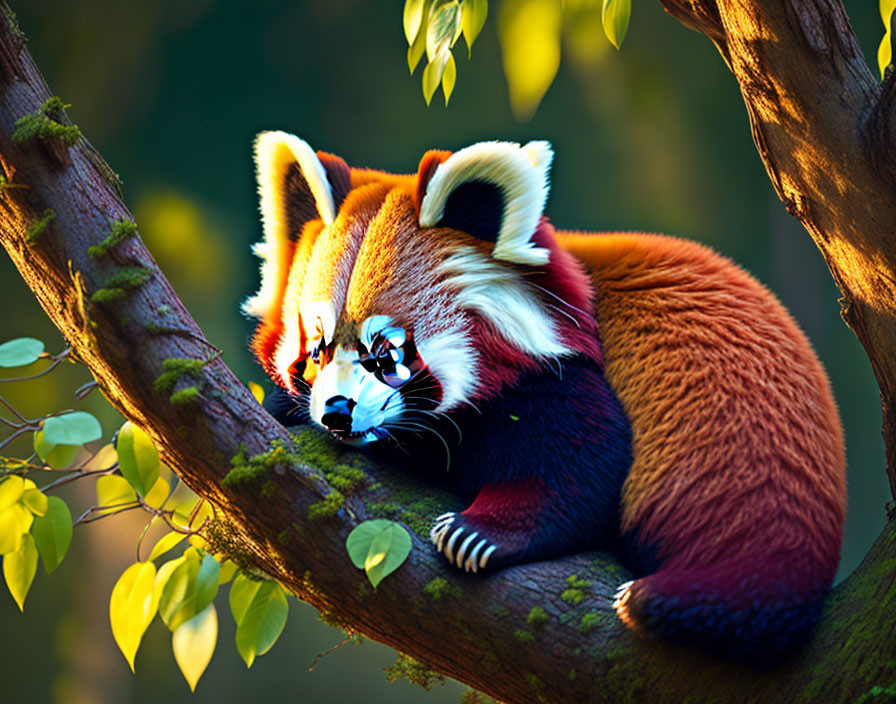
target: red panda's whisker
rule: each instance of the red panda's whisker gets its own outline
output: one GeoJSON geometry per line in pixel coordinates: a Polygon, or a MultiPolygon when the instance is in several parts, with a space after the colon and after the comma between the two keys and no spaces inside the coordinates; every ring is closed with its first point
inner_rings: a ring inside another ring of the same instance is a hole
{"type": "Polygon", "coordinates": [[[571,304],[561,297],[542,286],[531,281],[527,280],[527,283],[552,297],[568,307],[586,317],[591,317],[591,314],[571,304]]]}

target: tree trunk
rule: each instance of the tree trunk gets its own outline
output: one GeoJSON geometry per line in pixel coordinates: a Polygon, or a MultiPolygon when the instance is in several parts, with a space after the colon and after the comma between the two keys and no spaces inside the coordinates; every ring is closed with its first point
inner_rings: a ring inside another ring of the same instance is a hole
{"type": "MultiPolygon", "coordinates": [[[[7,14],[0,22],[0,171],[0,240],[40,302],[118,410],[151,433],[167,463],[217,510],[212,540],[246,567],[262,570],[345,627],[395,647],[449,675],[506,702],[852,701],[873,686],[896,683],[896,519],[894,515],[861,566],[830,597],[814,640],[794,661],[765,672],[715,660],[707,655],[636,636],[621,626],[611,606],[614,589],[629,576],[609,555],[594,553],[507,569],[483,579],[449,570],[424,539],[429,520],[455,500],[388,468],[375,467],[306,430],[294,439],[264,412],[204,338],[135,233],[101,255],[87,251],[105,239],[116,221],[132,221],[104,162],[83,138],[70,147],[52,134],[20,143],[12,139],[18,118],[38,112],[50,95],[7,14]],[[346,556],[344,538],[361,519],[382,515],[397,517],[414,531],[414,548],[407,563],[374,590],[346,556]],[[277,443],[286,449],[258,462],[250,480],[229,488],[222,483],[236,456],[259,456],[277,443]],[[368,477],[341,504],[328,481],[344,465],[362,465],[368,477]],[[166,359],[198,359],[201,363],[169,389],[154,388],[166,359]],[[171,403],[170,393],[193,385],[200,392],[192,404],[171,403]],[[588,581],[579,604],[565,592],[572,574],[588,581]],[[546,619],[528,618],[537,606],[544,610],[546,619]]],[[[697,3],[673,10],[712,37],[734,68],[750,78],[745,89],[758,143],[779,193],[805,222],[821,247],[848,301],[844,313],[870,353],[883,392],[885,411],[896,383],[892,362],[896,329],[892,283],[894,207],[888,151],[871,149],[866,130],[889,135],[889,108],[877,108],[879,93],[860,57],[840,6],[811,3],[796,9],[771,2],[721,9],[697,3]],[[790,39],[765,16],[777,14],[795,39],[790,39]],[[796,44],[801,53],[789,58],[783,44],[796,44]],[[795,89],[815,92],[800,99],[795,89]]],[[[63,110],[50,115],[66,126],[63,110]]]]}

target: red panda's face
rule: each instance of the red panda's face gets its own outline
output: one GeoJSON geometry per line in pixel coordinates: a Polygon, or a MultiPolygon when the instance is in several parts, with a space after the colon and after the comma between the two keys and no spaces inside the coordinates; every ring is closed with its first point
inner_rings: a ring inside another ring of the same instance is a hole
{"type": "Polygon", "coordinates": [[[564,356],[570,351],[550,304],[528,274],[544,270],[549,252],[534,241],[547,191],[547,170],[552,155],[547,144],[482,143],[453,154],[429,152],[415,177],[349,169],[340,158],[314,153],[298,138],[282,133],[263,133],[256,146],[265,239],[255,249],[263,259],[261,289],[243,308],[262,319],[253,343],[256,353],[273,380],[306,403],[310,418],[344,440],[359,444],[386,438],[394,431],[426,425],[427,415],[446,413],[495,393],[524,365],[564,356]]]}

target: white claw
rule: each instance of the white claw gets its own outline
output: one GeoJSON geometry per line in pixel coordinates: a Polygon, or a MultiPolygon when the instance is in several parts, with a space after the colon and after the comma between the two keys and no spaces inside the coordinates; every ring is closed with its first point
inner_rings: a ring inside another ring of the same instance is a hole
{"type": "Polygon", "coordinates": [[[635,581],[627,581],[627,582],[620,584],[615,594],[614,598],[613,607],[615,608],[620,606],[624,596],[628,591],[635,581]]]}
{"type": "Polygon", "coordinates": [[[451,536],[445,548],[444,553],[447,558],[449,562],[453,562],[453,552],[454,546],[457,540],[464,529],[463,527],[458,527],[451,536]]]}
{"type": "Polygon", "coordinates": [[[455,516],[455,512],[448,512],[438,516],[435,520],[435,522],[438,523],[448,518],[452,518],[455,516]]]}
{"type": "Polygon", "coordinates": [[[465,553],[471,542],[475,539],[479,532],[473,532],[471,535],[467,536],[463,543],[461,545],[457,553],[456,558],[456,563],[458,567],[462,567],[465,553]]]}
{"type": "Polygon", "coordinates": [[[626,591],[633,585],[634,581],[628,581],[618,585],[615,596],[618,597],[622,595],[626,591]]]}
{"type": "Polygon", "coordinates": [[[453,523],[453,519],[449,519],[444,521],[436,523],[431,530],[431,532],[438,532],[446,529],[453,523]]]}
{"type": "Polygon", "coordinates": [[[448,533],[448,528],[449,530],[450,525],[446,525],[446,526],[440,529],[438,538],[437,543],[437,549],[440,553],[442,551],[445,538],[448,533]]]}
{"type": "Polygon", "coordinates": [[[485,545],[487,545],[487,539],[483,538],[473,547],[465,561],[465,568],[468,572],[472,569],[473,573],[478,573],[478,564],[477,560],[480,552],[485,545]]]}
{"type": "Polygon", "coordinates": [[[498,547],[497,545],[492,545],[485,550],[480,559],[479,563],[479,567],[483,569],[485,568],[489,558],[491,555],[498,547]]]}

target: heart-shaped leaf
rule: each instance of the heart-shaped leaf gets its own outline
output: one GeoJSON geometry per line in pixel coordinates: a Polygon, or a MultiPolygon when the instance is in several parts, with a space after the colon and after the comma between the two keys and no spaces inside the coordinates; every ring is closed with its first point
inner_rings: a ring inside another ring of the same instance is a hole
{"type": "Polygon", "coordinates": [[[385,519],[376,519],[361,523],[352,530],[346,541],[346,547],[353,564],[360,569],[364,569],[371,583],[375,588],[387,576],[396,570],[408,558],[412,545],[410,535],[399,523],[385,519]]]}

